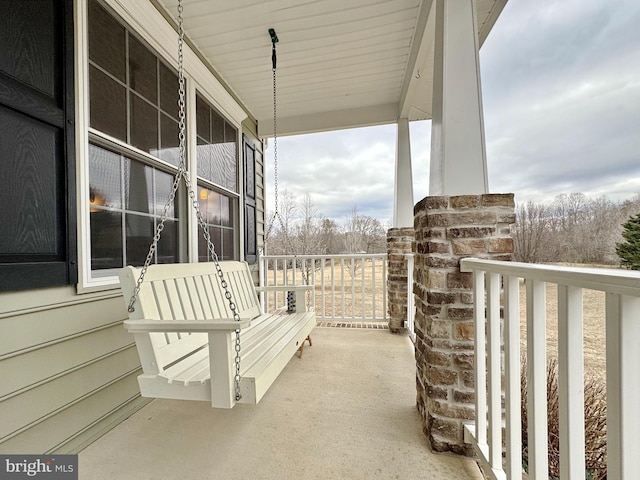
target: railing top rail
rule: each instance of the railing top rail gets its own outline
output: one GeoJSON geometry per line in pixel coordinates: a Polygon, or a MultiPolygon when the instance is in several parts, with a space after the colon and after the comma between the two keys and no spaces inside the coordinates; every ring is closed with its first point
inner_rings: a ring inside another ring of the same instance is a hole
{"type": "MultiPolygon", "coordinates": [[[[387,254],[385,253],[377,253],[373,254],[338,254],[316,255],[303,255],[299,254],[295,255],[298,259],[339,259],[362,258],[386,258],[387,254]]],[[[261,255],[261,259],[269,260],[284,259],[290,259],[295,257],[293,255],[261,255]]]]}
{"type": "Polygon", "coordinates": [[[640,272],[606,268],[588,268],[500,261],[474,258],[465,258],[460,260],[461,272],[483,271],[552,283],[575,286],[582,288],[633,296],[640,296],[640,272]]]}

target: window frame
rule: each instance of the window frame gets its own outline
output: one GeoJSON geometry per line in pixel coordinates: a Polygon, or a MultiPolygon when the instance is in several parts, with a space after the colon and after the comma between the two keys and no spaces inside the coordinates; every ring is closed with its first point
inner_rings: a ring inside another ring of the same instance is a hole
{"type": "MultiPolygon", "coordinates": [[[[89,63],[88,0],[79,0],[76,18],[75,66],[76,72],[76,155],[79,160],[76,165],[78,183],[77,194],[78,226],[78,257],[79,275],[77,287],[78,294],[120,287],[116,276],[96,276],[91,269],[90,245],[89,188],[89,144],[106,142],[109,149],[116,148],[126,155],[140,158],[153,167],[164,171],[175,172],[178,168],[168,162],[94,129],[89,127],[89,63]]],[[[197,159],[195,155],[196,135],[195,122],[196,90],[236,129],[237,184],[243,185],[241,146],[242,121],[248,116],[244,110],[191,49],[185,44],[184,57],[184,72],[186,85],[187,167],[191,174],[191,185],[197,185],[197,159]]],[[[123,24],[137,40],[142,40],[159,59],[171,68],[177,70],[177,35],[173,28],[150,2],[141,2],[130,0],[98,0],[101,4],[123,24]]],[[[186,260],[197,263],[198,257],[197,241],[199,232],[194,210],[185,200],[177,213],[183,226],[186,260]]],[[[216,185],[215,189],[236,199],[234,239],[236,257],[241,256],[244,248],[243,241],[244,216],[239,207],[243,194],[230,191],[216,185]]]]}

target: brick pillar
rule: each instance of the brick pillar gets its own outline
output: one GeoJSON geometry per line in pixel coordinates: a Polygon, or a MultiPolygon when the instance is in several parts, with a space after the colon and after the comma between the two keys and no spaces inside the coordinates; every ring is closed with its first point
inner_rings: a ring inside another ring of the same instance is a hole
{"type": "Polygon", "coordinates": [[[406,254],[412,253],[412,245],[414,238],[414,228],[406,227],[408,228],[392,228],[388,230],[387,235],[388,273],[387,281],[388,303],[389,328],[392,333],[402,333],[406,331],[405,321],[407,317],[407,265],[406,254]]]}
{"type": "Polygon", "coordinates": [[[434,451],[472,455],[472,447],[463,443],[463,424],[475,418],[474,365],[474,336],[472,274],[459,272],[459,259],[469,256],[509,261],[513,250],[513,241],[510,235],[510,225],[515,222],[513,193],[457,196],[434,196],[425,198],[414,207],[415,245],[414,293],[416,304],[416,321],[417,407],[420,413],[423,429],[434,451]]]}

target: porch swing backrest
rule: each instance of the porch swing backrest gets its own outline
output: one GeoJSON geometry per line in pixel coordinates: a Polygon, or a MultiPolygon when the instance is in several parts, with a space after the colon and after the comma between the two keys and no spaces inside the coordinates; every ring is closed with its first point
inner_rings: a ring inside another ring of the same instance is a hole
{"type": "MultiPolygon", "coordinates": [[[[230,309],[216,272],[209,263],[189,264],[188,269],[178,264],[155,265],[148,270],[144,282],[141,286],[135,311],[129,314],[129,319],[188,320],[233,320],[234,316],[230,309]]],[[[185,353],[204,346],[208,343],[208,333],[180,332],[150,332],[148,336],[152,349],[148,358],[153,364],[146,365],[145,371],[162,371],[168,366],[184,357],[185,353]]],[[[246,265],[240,262],[219,262],[230,288],[233,292],[237,310],[242,319],[252,319],[260,315],[261,311],[256,297],[249,289],[246,278],[246,265]]],[[[133,279],[138,278],[135,268],[128,267],[123,271],[124,277],[131,273],[133,279]]],[[[121,279],[121,285],[127,282],[127,278],[121,279]]]]}

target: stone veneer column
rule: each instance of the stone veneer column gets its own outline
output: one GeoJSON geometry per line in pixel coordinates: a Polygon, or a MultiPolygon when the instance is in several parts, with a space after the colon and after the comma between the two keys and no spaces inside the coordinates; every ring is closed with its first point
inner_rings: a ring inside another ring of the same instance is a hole
{"type": "Polygon", "coordinates": [[[485,194],[477,195],[426,197],[414,207],[415,246],[414,291],[416,306],[416,321],[417,407],[421,415],[423,429],[434,451],[455,453],[469,456],[473,454],[471,446],[463,442],[463,424],[475,419],[473,281],[471,273],[460,273],[459,259],[469,256],[509,261],[514,248],[509,226],[515,222],[513,194],[485,194]]]}
{"type": "Polygon", "coordinates": [[[387,235],[388,272],[387,281],[388,303],[389,328],[392,333],[401,333],[406,332],[406,326],[404,322],[407,318],[407,263],[406,254],[411,253],[414,236],[414,229],[409,227],[404,228],[392,228],[388,230],[387,235]]]}

